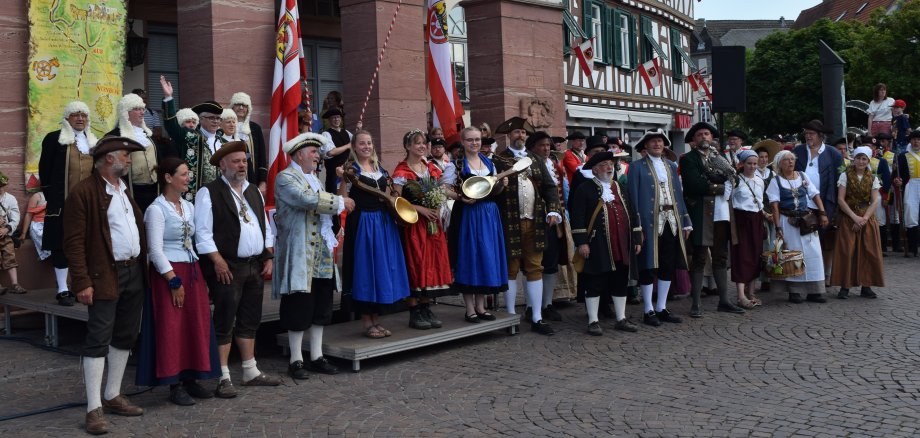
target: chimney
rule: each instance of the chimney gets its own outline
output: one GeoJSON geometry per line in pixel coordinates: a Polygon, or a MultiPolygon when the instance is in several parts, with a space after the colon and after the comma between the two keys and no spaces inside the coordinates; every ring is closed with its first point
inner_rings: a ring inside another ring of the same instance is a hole
{"type": "Polygon", "coordinates": [[[779,22],[781,28],[785,28],[786,26],[786,22],[784,17],[782,15],[779,20],[780,24],[779,22]]]}

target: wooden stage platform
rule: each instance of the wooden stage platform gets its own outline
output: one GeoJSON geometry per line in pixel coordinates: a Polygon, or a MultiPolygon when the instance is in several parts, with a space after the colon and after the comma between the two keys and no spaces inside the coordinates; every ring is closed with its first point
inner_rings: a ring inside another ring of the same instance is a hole
{"type": "MultiPolygon", "coordinates": [[[[493,312],[498,318],[494,321],[483,321],[479,323],[469,323],[464,320],[465,307],[442,305],[433,306],[433,310],[443,322],[443,327],[438,329],[420,330],[408,328],[408,312],[401,312],[380,317],[380,324],[394,333],[388,338],[374,339],[365,337],[362,322],[358,320],[326,326],[323,336],[323,355],[352,361],[352,371],[359,372],[361,360],[382,356],[450,341],[502,329],[508,329],[511,334],[515,334],[520,323],[520,315],[512,315],[502,312],[493,312]]],[[[283,348],[285,355],[289,354],[289,344],[287,332],[276,335],[277,344],[283,348]]],[[[305,336],[302,345],[302,350],[309,351],[309,336],[305,336]]]]}
{"type": "MultiPolygon", "coordinates": [[[[3,307],[4,313],[4,323],[7,335],[12,335],[12,307],[40,312],[44,314],[45,326],[45,341],[46,345],[58,347],[58,318],[61,317],[86,322],[88,318],[87,307],[77,302],[71,307],[58,305],[55,297],[57,292],[53,289],[42,289],[38,290],[31,290],[23,295],[7,294],[0,296],[0,303],[3,307]]],[[[279,310],[280,300],[272,300],[270,284],[267,284],[263,298],[262,316],[261,322],[279,321],[279,310]]]]}

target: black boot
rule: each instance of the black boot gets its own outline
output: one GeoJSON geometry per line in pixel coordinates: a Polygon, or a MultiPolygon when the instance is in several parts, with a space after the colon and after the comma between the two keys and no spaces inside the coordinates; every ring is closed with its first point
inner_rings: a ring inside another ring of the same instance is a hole
{"type": "Polygon", "coordinates": [[[441,328],[443,324],[430,309],[430,303],[422,303],[418,306],[420,307],[420,312],[426,321],[428,321],[432,328],[441,328]]]}
{"type": "Polygon", "coordinates": [[[911,228],[907,228],[906,233],[907,240],[906,244],[905,253],[905,257],[910,257],[916,253],[917,244],[917,240],[916,235],[917,227],[913,227],[911,228]]]}
{"type": "Polygon", "coordinates": [[[703,279],[703,272],[690,272],[691,284],[691,293],[692,301],[690,315],[693,318],[698,318],[702,317],[701,304],[701,290],[703,279]]]}
{"type": "Polygon", "coordinates": [[[426,330],[432,328],[431,323],[424,318],[421,312],[420,306],[416,305],[415,307],[410,307],[409,311],[410,315],[409,327],[422,330],[426,330]]]}
{"type": "Polygon", "coordinates": [[[888,252],[888,226],[878,226],[880,239],[881,249],[883,254],[888,252]]]}
{"type": "Polygon", "coordinates": [[[903,251],[902,241],[900,233],[901,228],[901,224],[892,224],[888,225],[889,231],[892,247],[892,252],[899,253],[903,251]]]}

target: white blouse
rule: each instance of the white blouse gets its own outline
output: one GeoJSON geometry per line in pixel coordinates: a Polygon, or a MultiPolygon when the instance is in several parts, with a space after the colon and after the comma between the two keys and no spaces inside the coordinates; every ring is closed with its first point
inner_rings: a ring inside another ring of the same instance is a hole
{"type": "Polygon", "coordinates": [[[814,197],[820,194],[816,185],[812,183],[807,175],[802,172],[796,172],[797,177],[793,179],[786,179],[778,174],[774,177],[767,188],[767,195],[770,202],[780,202],[780,196],[779,183],[783,188],[795,190],[805,183],[807,192],[807,206],[811,209],[817,209],[817,206],[814,202],[814,197]]]}
{"type": "MultiPolygon", "coordinates": [[[[837,184],[838,187],[846,188],[847,186],[848,178],[846,173],[842,173],[838,179],[837,184]]],[[[874,181],[873,179],[872,187],[873,191],[881,188],[879,178],[873,175],[874,181]]],[[[863,177],[858,175],[857,174],[857,178],[861,181],[863,177]]]]}
{"type": "Polygon", "coordinates": [[[731,195],[732,203],[734,209],[752,212],[756,212],[764,210],[763,202],[763,195],[765,191],[764,180],[755,175],[753,178],[748,178],[743,175],[739,175],[739,180],[737,186],[733,188],[731,195]]]}

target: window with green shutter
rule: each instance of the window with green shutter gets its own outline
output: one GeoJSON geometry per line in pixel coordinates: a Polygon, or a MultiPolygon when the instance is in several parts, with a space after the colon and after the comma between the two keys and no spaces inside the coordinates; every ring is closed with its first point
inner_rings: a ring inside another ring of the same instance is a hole
{"type": "Polygon", "coordinates": [[[611,31],[610,38],[612,49],[611,59],[614,65],[621,68],[630,69],[634,69],[638,66],[637,59],[637,43],[635,27],[636,27],[635,17],[627,11],[619,9],[611,10],[609,24],[611,31]]]}
{"type": "Polygon", "coordinates": [[[609,18],[611,14],[609,9],[603,0],[583,0],[582,28],[587,38],[594,38],[594,42],[595,62],[607,64],[611,62],[613,55],[613,49],[612,32],[609,18]]]}
{"type": "Polygon", "coordinates": [[[685,79],[685,76],[683,66],[683,59],[677,54],[680,49],[681,43],[681,35],[677,28],[670,28],[670,45],[672,53],[671,62],[671,67],[673,79],[676,81],[685,79]]]}
{"type": "Polygon", "coordinates": [[[641,16],[641,34],[640,38],[642,41],[641,47],[642,57],[641,62],[644,63],[650,60],[657,54],[662,61],[667,61],[668,57],[661,47],[658,43],[652,30],[652,19],[646,16],[641,16]]]}

